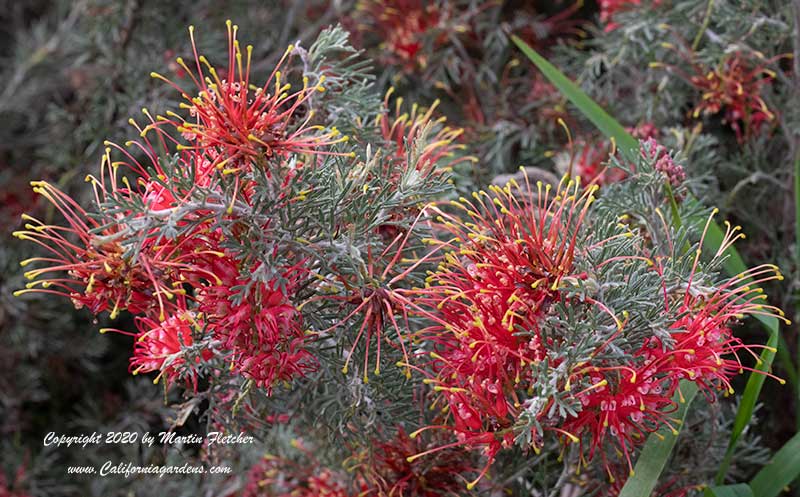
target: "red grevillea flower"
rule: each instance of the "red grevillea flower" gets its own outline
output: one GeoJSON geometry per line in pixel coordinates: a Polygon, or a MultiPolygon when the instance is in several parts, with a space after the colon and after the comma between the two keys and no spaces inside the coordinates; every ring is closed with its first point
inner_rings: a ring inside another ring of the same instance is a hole
{"type": "Polygon", "coordinates": [[[178,145],[178,149],[217,149],[220,153],[216,166],[229,172],[250,168],[252,162],[262,161],[264,157],[285,157],[290,153],[333,154],[328,147],[348,140],[335,129],[327,130],[312,123],[314,112],[308,108],[308,103],[314,93],[324,91],[324,74],[316,82],[304,77],[300,89],[294,89],[280,69],[291,60],[295,47],[288,48],[264,83],[257,87],[250,79],[252,46],[247,45],[244,56],[237,38],[237,27],[228,20],[228,67],[217,71],[204,56],[199,55],[195,43],[193,26],[189,30],[195,61],[195,71],[190,70],[180,57],[177,62],[193,80],[197,90],[187,91],[158,73],[150,73],[153,77],[165,81],[179,91],[185,100],[180,106],[189,112],[188,119],[170,111],[169,118],[161,118],[144,128],[143,132],[165,126],[175,127],[191,145],[178,145]]]}
{"type": "Polygon", "coordinates": [[[767,67],[788,55],[779,55],[766,60],[761,54],[749,55],[743,52],[735,52],[724,57],[715,68],[710,69],[705,65],[697,61],[693,51],[681,37],[676,36],[679,46],[668,43],[661,44],[666,48],[674,50],[688,68],[688,71],[678,66],[656,62],[650,63],[651,67],[664,67],[679,76],[700,92],[700,100],[695,105],[690,115],[695,118],[723,113],[725,123],[732,127],[740,143],[758,133],[764,125],[775,120],[775,114],[764,102],[764,92],[777,75],[767,67]]]}
{"type": "MultiPolygon", "coordinates": [[[[609,32],[614,30],[621,26],[616,21],[615,23],[614,16],[620,12],[638,7],[642,4],[642,0],[600,0],[600,22],[605,25],[604,31],[609,32]]],[[[650,2],[653,7],[658,6],[661,0],[654,0],[650,2]]]]}
{"type": "MultiPolygon", "coordinates": [[[[677,304],[680,317],[672,324],[671,338],[676,343],[667,347],[653,338],[654,343],[649,344],[647,364],[665,372],[676,380],[683,379],[693,380],[708,397],[713,398],[715,392],[734,393],[729,380],[744,370],[752,370],[740,362],[738,352],[744,350],[753,356],[759,364],[760,360],[753,350],[763,346],[746,345],[737,337],[733,336],[731,328],[739,321],[749,315],[759,315],[775,317],[791,324],[785,317],[782,310],[765,302],[766,296],[758,286],[766,282],[784,279],[777,266],[769,264],[757,266],[740,273],[713,288],[704,287],[702,281],[697,281],[696,270],[700,255],[698,251],[686,289],[677,304]]],[[[738,233],[739,227],[732,227],[726,222],[726,233],[715,257],[720,258],[726,249],[745,235],[738,233]]],[[[783,384],[783,380],[765,372],[759,372],[776,379],[783,384]]],[[[704,238],[710,224],[710,217],[703,234],[704,238]]]]}
{"type": "Polygon", "coordinates": [[[376,440],[373,444],[372,449],[354,469],[372,486],[371,495],[378,497],[447,497],[461,494],[466,480],[465,475],[475,472],[471,455],[462,447],[455,447],[443,450],[437,450],[445,441],[440,437],[426,441],[427,437],[423,436],[411,437],[400,427],[395,436],[387,440],[376,440]],[[429,458],[421,458],[429,448],[437,452],[429,458]]]}
{"type": "Polygon", "coordinates": [[[382,42],[381,47],[389,64],[400,66],[407,72],[411,72],[418,68],[426,68],[428,60],[422,50],[427,37],[443,24],[448,17],[435,2],[426,2],[419,0],[394,0],[387,2],[375,0],[361,0],[356,7],[356,11],[360,14],[360,18],[369,20],[369,26],[363,26],[362,30],[369,30],[382,34],[382,42]]]}
{"type": "MultiPolygon", "coordinates": [[[[449,409],[448,421],[440,427],[457,432],[459,443],[471,447],[483,447],[490,464],[501,447],[513,444],[513,426],[524,400],[524,392],[532,386],[533,376],[531,365],[544,359],[548,352],[539,335],[539,320],[560,296],[561,285],[583,276],[573,274],[572,267],[578,233],[597,186],[581,189],[577,181],[562,182],[551,197],[550,185],[537,184],[537,191],[532,191],[526,177],[526,189],[512,182],[517,189],[490,187],[492,194],[482,192],[473,194],[475,202],[462,198],[453,205],[465,212],[470,223],[439,210],[440,219],[451,238],[445,242],[433,242],[444,246],[447,251],[437,270],[427,278],[426,288],[419,291],[417,302],[423,314],[437,323],[421,333],[421,338],[435,346],[431,365],[437,377],[428,379],[449,409]]],[[[486,473],[487,465],[470,488],[486,473]]]]}
{"type": "Polygon", "coordinates": [[[206,323],[206,329],[222,342],[224,348],[231,351],[230,356],[231,367],[269,392],[277,382],[288,381],[315,369],[314,358],[306,348],[308,338],[303,327],[302,315],[290,301],[287,294],[293,292],[302,274],[301,268],[287,268],[282,274],[284,281],[273,280],[267,283],[261,282],[252,283],[240,275],[239,266],[233,258],[223,254],[212,259],[214,271],[220,278],[218,283],[206,285],[197,292],[198,309],[206,323]],[[232,289],[249,287],[240,298],[234,295],[232,289]]]}
{"type": "MultiPolygon", "coordinates": [[[[387,92],[384,99],[384,112],[376,117],[376,126],[388,149],[382,164],[382,176],[390,180],[389,186],[402,191],[433,181],[445,181],[444,177],[456,165],[465,162],[476,162],[477,158],[459,153],[466,147],[456,141],[463,135],[463,129],[444,126],[447,117],[432,118],[440,100],[435,100],[429,109],[422,109],[416,104],[411,105],[411,112],[404,112],[402,96],[394,101],[394,113],[390,111],[389,99],[396,89],[392,86],[387,92]]],[[[402,229],[397,222],[419,215],[420,208],[404,206],[389,211],[387,221],[378,227],[378,231],[387,243],[401,233],[402,229]]]]}
{"type": "Polygon", "coordinates": [[[754,66],[751,61],[739,52],[726,58],[718,68],[691,76],[690,83],[702,93],[702,99],[693,109],[692,116],[696,118],[702,115],[711,115],[724,112],[725,120],[734,130],[740,142],[760,130],[763,125],[774,120],[774,114],[767,106],[762,97],[765,86],[769,85],[776,75],[762,64],[754,66]]]}
{"type": "MultiPolygon", "coordinates": [[[[665,310],[677,306],[679,317],[670,327],[670,339],[666,341],[654,336],[647,339],[625,365],[614,365],[599,363],[574,371],[570,377],[571,382],[579,381],[591,385],[577,396],[583,406],[577,416],[569,419],[563,425],[564,431],[580,438],[582,446],[587,439],[590,446],[589,458],[599,449],[612,482],[615,476],[602,448],[608,439],[624,456],[632,475],[631,453],[634,447],[644,441],[647,434],[667,425],[677,434],[676,425],[666,415],[677,406],[672,400],[681,380],[694,381],[711,401],[718,391],[734,393],[729,380],[744,369],[753,369],[742,365],[737,355],[743,349],[760,361],[752,350],[762,346],[744,344],[731,333],[731,326],[747,315],[766,315],[785,319],[781,310],[763,303],[764,295],[755,285],[782,278],[774,265],[758,266],[742,273],[713,288],[706,288],[695,278],[700,255],[698,251],[686,288],[681,294],[671,296],[664,290],[665,310]]],[[[719,258],[730,245],[742,235],[729,225],[723,241],[714,257],[719,258]]],[[[660,261],[653,265],[661,274],[660,261]]],[[[709,217],[700,245],[710,224],[709,217]]]]}
{"type": "MultiPolygon", "coordinates": [[[[631,454],[635,446],[643,442],[647,435],[665,424],[672,427],[674,433],[676,429],[666,415],[678,406],[671,400],[678,383],[663,376],[658,369],[648,363],[636,369],[628,366],[620,367],[591,367],[576,373],[575,377],[588,380],[589,384],[577,397],[582,405],[578,415],[564,423],[562,427],[565,432],[579,438],[582,447],[587,439],[589,447],[588,459],[599,451],[606,467],[609,465],[603,447],[610,436],[614,442],[614,446],[620,450],[632,473],[631,454]]],[[[640,356],[639,352],[632,360],[632,364],[640,356]]],[[[614,477],[609,471],[609,478],[613,481],[614,477]]]]}
{"type": "MultiPolygon", "coordinates": [[[[18,238],[35,242],[50,252],[50,257],[36,257],[22,261],[23,267],[33,262],[47,262],[50,266],[25,272],[26,278],[33,279],[51,273],[65,273],[64,277],[57,277],[33,281],[24,290],[16,291],[16,295],[32,292],[49,293],[69,297],[77,308],[86,307],[95,315],[110,309],[112,320],[121,311],[126,309],[134,313],[142,313],[156,308],[160,319],[166,319],[165,309],[172,306],[169,300],[183,291],[175,287],[182,272],[193,272],[199,270],[172,246],[157,246],[146,241],[136,248],[130,228],[119,219],[108,218],[101,222],[91,216],[71,198],[47,182],[32,182],[35,191],[52,203],[67,220],[69,227],[49,226],[27,215],[22,216],[28,223],[25,230],[14,233],[18,238]]],[[[112,192],[121,193],[114,183],[112,192]]]]}
{"type": "MultiPolygon", "coordinates": [[[[154,383],[158,382],[160,378],[164,377],[167,385],[173,382],[177,377],[182,376],[196,388],[197,384],[197,379],[191,364],[187,364],[185,355],[186,349],[194,345],[192,329],[202,329],[202,323],[196,320],[194,314],[188,311],[183,311],[160,322],[147,317],[137,317],[136,322],[139,332],[135,334],[134,353],[130,360],[129,370],[134,374],[158,371],[158,376],[154,379],[154,383]]],[[[204,349],[201,356],[206,360],[211,358],[212,352],[204,349]]]]}
{"type": "Polygon", "coordinates": [[[465,146],[455,142],[463,133],[463,129],[443,126],[446,117],[432,118],[439,103],[437,99],[426,111],[421,109],[414,103],[410,113],[403,111],[403,100],[401,96],[395,100],[393,116],[389,114],[389,99],[395,90],[392,86],[387,92],[384,99],[385,113],[378,115],[377,124],[384,140],[395,145],[389,166],[400,175],[412,168],[417,172],[417,176],[420,180],[435,175],[441,175],[452,170],[456,164],[467,161],[476,162],[476,158],[463,155],[457,158],[457,151],[464,150],[465,146]],[[414,146],[420,146],[422,149],[414,150],[414,146]]]}

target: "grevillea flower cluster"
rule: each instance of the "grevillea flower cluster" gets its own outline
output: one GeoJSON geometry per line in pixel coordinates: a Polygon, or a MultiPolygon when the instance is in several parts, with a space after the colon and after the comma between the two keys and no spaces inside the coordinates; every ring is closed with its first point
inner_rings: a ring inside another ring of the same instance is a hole
{"type": "Polygon", "coordinates": [[[765,101],[766,94],[777,74],[769,67],[787,56],[782,54],[768,59],[759,53],[750,54],[740,51],[728,54],[713,68],[698,61],[695,52],[688,47],[685,41],[679,39],[679,44],[663,43],[665,47],[675,52],[684,63],[687,70],[680,66],[653,62],[650,67],[664,67],[680,77],[692,86],[697,92],[697,98],[689,114],[695,119],[705,116],[721,115],[724,123],[732,128],[740,143],[760,133],[764,127],[774,123],[776,116],[775,110],[768,107],[765,101]]]}
{"type": "Polygon", "coordinates": [[[775,77],[774,73],[765,67],[766,61],[754,64],[750,58],[739,53],[733,54],[721,63],[720,67],[692,75],[689,80],[693,87],[700,92],[700,100],[692,111],[692,116],[696,118],[703,115],[723,114],[725,122],[733,128],[739,141],[758,133],[764,125],[774,121],[776,115],[767,106],[763,99],[764,91],[775,77]]]}
{"type": "Polygon", "coordinates": [[[386,63],[398,66],[407,72],[426,67],[428,54],[424,47],[426,43],[440,43],[446,39],[448,25],[452,14],[436,2],[427,2],[416,0],[397,0],[386,2],[371,0],[362,0],[357,3],[355,20],[359,31],[381,33],[382,58],[386,63]]]}
{"type": "MultiPolygon", "coordinates": [[[[637,8],[643,4],[642,0],[600,0],[600,21],[604,26],[606,32],[618,29],[620,25],[615,18],[618,13],[637,8]]],[[[654,0],[648,4],[652,7],[659,6],[660,0],[654,0]]]]}
{"type": "Polygon", "coordinates": [[[446,439],[440,435],[411,437],[401,428],[389,439],[375,439],[370,448],[353,458],[355,462],[349,465],[371,489],[369,494],[381,497],[443,497],[461,494],[468,480],[465,476],[476,472],[474,457],[462,447],[454,447],[438,450],[446,439]],[[429,450],[435,453],[430,457],[425,457],[429,450]]]}
{"type": "Polygon", "coordinates": [[[180,107],[188,111],[188,119],[173,113],[149,125],[153,127],[167,126],[176,129],[191,145],[178,145],[178,149],[216,150],[222,159],[215,163],[214,167],[230,169],[249,167],[260,158],[268,158],[274,155],[281,157],[297,152],[326,153],[327,147],[348,140],[334,129],[326,130],[312,124],[313,111],[303,106],[316,92],[324,92],[325,75],[320,75],[317,81],[310,81],[307,75],[302,77],[302,86],[293,88],[281,70],[291,62],[295,47],[289,46],[263,84],[249,80],[253,46],[247,46],[244,54],[237,39],[236,26],[229,26],[228,67],[219,73],[203,56],[198,54],[194,41],[194,28],[189,28],[196,68],[192,71],[179,56],[177,62],[191,78],[196,87],[188,92],[178,85],[157,73],[151,73],[152,77],[162,80],[175,88],[185,100],[180,107]]]}
{"type": "MultiPolygon", "coordinates": [[[[313,111],[304,105],[313,94],[323,91],[324,74],[311,85],[305,76],[300,90],[291,92],[291,84],[281,79],[281,70],[294,52],[290,46],[265,82],[256,87],[249,74],[252,46],[243,51],[237,39],[237,27],[228,22],[228,68],[218,70],[196,51],[193,28],[189,29],[195,61],[193,72],[180,57],[177,62],[197,85],[195,91],[186,91],[155,72],[152,77],[170,82],[184,98],[184,116],[173,112],[154,118],[145,108],[146,126],[131,120],[142,138],[123,147],[109,143],[101,167],[100,177],[86,177],[93,185],[100,216],[87,213],[79,204],[47,182],[34,182],[34,189],[57,207],[70,227],[50,226],[33,219],[17,237],[37,242],[53,255],[23,262],[44,262],[50,265],[27,272],[29,279],[58,272],[65,276],[34,280],[27,290],[61,294],[95,314],[110,310],[111,320],[124,310],[138,316],[131,370],[134,374],[155,371],[169,383],[180,376],[196,386],[197,364],[216,357],[230,364],[230,368],[269,391],[278,381],[289,381],[314,369],[314,360],[308,352],[302,317],[288,298],[304,278],[303,258],[296,258],[270,269],[274,276],[254,282],[246,276],[266,270],[259,261],[242,260],[225,242],[248,236],[241,226],[225,231],[213,219],[231,219],[252,208],[254,189],[253,172],[258,167],[292,178],[284,163],[290,154],[327,154],[332,145],[346,141],[335,130],[312,124],[313,111]],[[134,186],[126,176],[118,180],[120,166],[139,176],[134,186]],[[176,150],[176,163],[159,155],[159,150],[176,150]],[[112,160],[112,149],[121,154],[121,160],[112,160]],[[238,298],[232,291],[241,288],[238,298]]],[[[271,229],[269,219],[258,225],[264,232],[271,229]]],[[[284,205],[292,201],[283,195],[276,200],[284,205]]]]}
{"type": "MultiPolygon", "coordinates": [[[[420,332],[419,339],[428,345],[425,382],[433,385],[433,404],[445,407],[439,420],[411,435],[430,430],[449,430],[457,440],[441,447],[462,446],[478,450],[490,464],[499,452],[512,447],[522,437],[529,448],[540,451],[549,432],[564,445],[577,444],[583,465],[598,454],[607,468],[617,459],[608,457],[609,450],[616,450],[633,473],[633,453],[651,432],[665,426],[676,432],[679,428],[669,416],[676,408],[682,381],[694,382],[709,399],[733,392],[729,379],[748,367],[739,359],[740,351],[753,352],[732,334],[731,326],[745,315],[782,315],[781,311],[763,303],[764,296],[755,285],[782,278],[774,266],[759,266],[708,288],[699,270],[701,250],[696,253],[690,271],[678,285],[671,284],[665,268],[667,258],[657,256],[637,243],[627,245],[627,254],[607,249],[638,236],[627,228],[602,239],[591,236],[587,218],[597,185],[581,186],[579,179],[562,181],[558,187],[513,183],[452,202],[452,211],[439,210],[442,238],[431,243],[443,246],[442,262],[427,278],[425,288],[418,291],[419,312],[436,323],[420,332]],[[636,265],[662,283],[646,298],[663,300],[661,314],[668,332],[659,334],[634,330],[637,319],[626,307],[631,304],[602,299],[603,271],[618,264],[636,265]],[[559,328],[566,315],[591,315],[593,339],[559,328]]],[[[640,166],[663,172],[671,182],[676,170],[662,164],[672,160],[659,144],[644,144],[640,166]]],[[[712,259],[716,260],[741,234],[730,226],[721,247],[712,259]]]]}
{"type": "Polygon", "coordinates": [[[463,198],[453,204],[455,208],[466,213],[467,221],[442,211],[440,218],[448,233],[448,252],[436,271],[427,278],[426,288],[420,291],[420,301],[436,324],[424,331],[425,340],[432,343],[431,366],[435,376],[427,380],[448,407],[449,423],[440,427],[455,431],[461,444],[482,448],[490,462],[503,447],[511,447],[516,436],[513,427],[525,400],[524,392],[535,383],[533,366],[546,359],[546,345],[540,332],[541,321],[562,286],[584,276],[574,273],[575,241],[596,187],[580,191],[579,181],[568,181],[552,192],[550,186],[539,183],[536,190],[509,184],[506,188],[492,187],[490,192],[474,193],[474,201],[463,198]]]}
{"type": "MultiPolygon", "coordinates": [[[[643,140],[636,158],[608,158],[614,144],[569,139],[569,164],[560,183],[531,182],[526,173],[468,196],[453,193],[453,171],[475,165],[460,130],[438,116],[440,101],[408,105],[392,86],[386,94],[368,93],[372,79],[340,28],[327,29],[309,49],[294,45],[279,53],[264,79],[255,79],[254,47],[240,45],[237,26],[227,22],[227,66],[215,66],[199,53],[190,27],[191,63],[178,56],[170,70],[177,81],[153,72],[151,76],[177,92],[178,108],[130,121],[139,137],[123,146],[107,142],[98,174],[85,177],[95,193],[91,210],[48,182],[33,181],[34,189],[66,222],[55,226],[28,215],[17,237],[34,243],[45,255],[23,261],[29,282],[17,295],[35,292],[66,297],[78,308],[112,321],[127,312],[135,331],[116,323],[100,329],[134,338],[129,372],[152,375],[156,383],[184,386],[186,416],[202,404],[210,426],[223,431],[234,425],[280,437],[314,426],[321,438],[353,437],[318,452],[295,440],[298,457],[262,455],[239,484],[244,496],[329,497],[445,497],[477,491],[502,492],[515,475],[496,483],[488,476],[501,458],[527,460],[548,450],[571,465],[608,475],[610,496],[632,472],[637,451],[650,433],[681,428],[674,416],[688,384],[694,384],[710,402],[733,393],[732,378],[751,367],[758,346],[745,344],[732,331],[748,315],[784,317],[766,302],[759,286],[782,278],[776,266],[760,265],[727,279],[717,273],[724,251],[743,235],[731,225],[714,254],[703,252],[711,217],[702,229],[678,230],[663,212],[685,217],[686,171],[658,141],[658,130],[648,122],[628,131],[643,140]]],[[[385,53],[408,72],[426,66],[424,43],[437,43],[458,27],[454,14],[438,3],[364,1],[357,7],[386,36],[385,53]]],[[[747,72],[735,57],[723,70],[693,82],[705,95],[694,115],[725,111],[737,132],[755,129],[772,117],[759,94],[767,82],[763,72],[747,72]]],[[[545,102],[563,127],[564,107],[544,80],[532,81],[527,102],[545,102]]],[[[601,18],[613,29],[613,14],[641,2],[601,2],[601,18]]],[[[577,4],[564,15],[549,18],[555,27],[579,9],[577,4]]],[[[476,100],[473,118],[484,120],[476,100]]]]}
{"type": "Polygon", "coordinates": [[[391,169],[403,172],[404,168],[397,168],[396,164],[407,164],[413,144],[420,141],[428,142],[427,146],[415,152],[414,169],[419,181],[423,181],[435,175],[442,175],[452,172],[452,168],[462,162],[475,161],[473,156],[457,156],[456,152],[467,148],[456,141],[463,133],[462,129],[442,125],[447,119],[443,116],[432,120],[433,113],[439,104],[438,99],[424,112],[417,105],[413,105],[410,112],[403,112],[403,98],[396,99],[393,113],[389,112],[389,99],[395,90],[392,86],[383,100],[387,111],[377,117],[377,125],[384,141],[394,144],[390,165],[391,169]]]}

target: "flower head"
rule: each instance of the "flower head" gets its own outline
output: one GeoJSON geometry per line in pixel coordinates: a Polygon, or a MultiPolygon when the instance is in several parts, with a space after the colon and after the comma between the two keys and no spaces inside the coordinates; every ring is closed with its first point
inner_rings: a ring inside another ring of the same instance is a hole
{"type": "MultiPolygon", "coordinates": [[[[196,376],[191,365],[186,362],[186,350],[194,345],[192,328],[202,328],[202,323],[197,321],[192,313],[184,311],[159,322],[147,317],[138,317],[136,321],[139,332],[135,336],[134,353],[130,360],[130,370],[135,374],[156,371],[160,372],[153,382],[158,382],[161,377],[165,378],[166,384],[171,384],[177,377],[183,377],[196,388],[196,376]]],[[[202,355],[206,360],[211,357],[211,351],[203,350],[202,355]]],[[[198,355],[197,361],[201,360],[198,355]]]]}
{"type": "Polygon", "coordinates": [[[394,150],[390,157],[389,166],[400,173],[413,168],[420,181],[435,175],[441,175],[450,171],[456,164],[466,161],[476,161],[472,156],[457,156],[458,151],[465,148],[455,141],[464,133],[462,129],[443,126],[446,117],[432,118],[439,103],[438,99],[427,109],[421,109],[417,104],[413,104],[410,113],[403,110],[403,101],[401,97],[395,100],[394,113],[390,114],[389,98],[395,91],[393,86],[387,92],[384,99],[385,112],[378,116],[377,123],[382,138],[393,146],[394,150]]]}
{"type": "Polygon", "coordinates": [[[389,64],[400,66],[407,72],[411,72],[419,68],[425,68],[428,62],[427,57],[423,50],[426,40],[447,18],[447,14],[434,2],[426,2],[419,0],[394,0],[387,2],[372,0],[361,0],[356,7],[362,19],[366,19],[369,25],[364,25],[364,31],[368,28],[374,32],[381,33],[383,37],[381,46],[384,52],[384,57],[389,64]]]}
{"type": "Polygon", "coordinates": [[[777,75],[768,67],[788,55],[780,55],[767,59],[759,53],[752,55],[739,51],[727,55],[714,67],[709,67],[698,59],[692,48],[677,35],[678,45],[664,42],[663,46],[675,52],[689,69],[685,72],[681,67],[655,62],[651,63],[651,67],[664,67],[679,76],[699,92],[699,99],[689,114],[694,118],[722,114],[724,123],[733,129],[739,143],[758,134],[765,124],[773,122],[775,118],[775,111],[769,108],[764,100],[764,94],[777,75]]]}
{"type": "MultiPolygon", "coordinates": [[[[671,295],[665,289],[664,298],[665,313],[677,312],[677,318],[670,324],[668,340],[655,335],[647,338],[625,363],[612,364],[601,360],[572,372],[570,382],[590,385],[580,393],[581,410],[563,424],[563,429],[589,444],[589,457],[598,451],[602,454],[610,480],[614,481],[612,466],[605,458],[604,446],[610,440],[615,448],[624,455],[631,474],[634,469],[630,458],[634,448],[645,440],[647,434],[667,425],[677,435],[677,426],[666,415],[677,407],[672,399],[682,380],[693,381],[712,401],[719,390],[726,394],[734,393],[729,380],[747,367],[742,365],[737,354],[743,350],[760,360],[753,351],[760,346],[743,344],[741,340],[733,336],[731,329],[734,323],[748,315],[766,315],[784,319],[782,311],[763,302],[765,295],[755,286],[782,277],[775,266],[765,265],[752,268],[712,288],[704,286],[697,271],[702,250],[698,250],[684,291],[671,295]]],[[[719,258],[732,243],[742,235],[728,225],[728,229],[714,258],[719,258]]],[[[710,216],[699,245],[700,247],[711,221],[710,216]]],[[[660,261],[653,268],[661,273],[660,261]]]]}
{"type": "MultiPolygon", "coordinates": [[[[62,273],[63,277],[50,277],[29,283],[26,290],[17,291],[17,295],[29,292],[42,292],[69,297],[77,308],[86,307],[95,315],[110,309],[112,320],[124,309],[138,314],[156,308],[161,319],[166,318],[165,309],[174,305],[169,301],[183,291],[175,286],[182,272],[191,273],[197,269],[169,246],[159,246],[147,240],[143,242],[138,241],[129,226],[122,222],[122,214],[118,218],[107,217],[101,221],[90,215],[70,197],[47,182],[32,182],[34,190],[55,206],[68,222],[68,227],[47,225],[27,214],[22,217],[29,222],[23,231],[14,232],[18,238],[35,242],[51,253],[49,257],[38,257],[25,260],[21,264],[44,262],[51,265],[42,268],[26,271],[26,277],[31,280],[52,273],[62,273]]],[[[122,190],[113,185],[112,194],[129,195],[130,189],[122,190]]]]}
{"type": "Polygon", "coordinates": [[[774,73],[761,64],[755,64],[739,52],[726,58],[717,68],[691,76],[690,83],[700,92],[702,97],[692,111],[692,116],[696,118],[701,115],[712,115],[723,112],[725,120],[735,131],[739,141],[756,134],[765,123],[772,122],[776,117],[763,100],[763,92],[775,77],[774,73]]]}
{"type": "MultiPolygon", "coordinates": [[[[582,447],[585,439],[589,447],[589,459],[597,452],[602,455],[605,465],[609,466],[604,451],[609,438],[613,441],[613,447],[622,453],[632,473],[631,455],[635,447],[643,442],[648,434],[659,429],[663,425],[668,425],[676,432],[666,415],[678,406],[671,400],[678,383],[665,376],[648,361],[636,368],[628,366],[610,367],[593,366],[577,372],[575,377],[588,381],[588,385],[577,397],[581,403],[581,411],[563,424],[563,430],[579,438],[582,447]]],[[[631,358],[631,365],[636,366],[641,351],[631,358]]]]}
{"type": "Polygon", "coordinates": [[[414,437],[409,435],[400,427],[395,436],[384,440],[375,440],[372,449],[354,469],[373,486],[376,497],[443,497],[461,494],[466,480],[465,475],[474,472],[471,455],[462,447],[455,447],[443,450],[438,450],[429,459],[418,456],[431,448],[435,450],[446,441],[441,437],[430,438],[423,435],[414,437]]]}
{"type": "MultiPolygon", "coordinates": [[[[752,369],[743,365],[738,356],[739,352],[744,351],[752,355],[759,365],[761,361],[753,351],[761,346],[744,344],[738,337],[733,336],[732,327],[747,316],[770,316],[792,324],[785,318],[782,310],[765,302],[766,296],[759,286],[767,282],[783,279],[778,267],[770,264],[756,266],[734,276],[713,287],[705,287],[697,272],[700,254],[699,250],[686,287],[676,304],[679,316],[671,326],[671,338],[675,344],[664,348],[662,343],[650,344],[651,363],[657,366],[677,380],[686,379],[693,381],[711,398],[719,391],[729,394],[734,392],[729,380],[744,370],[752,369]]],[[[726,232],[714,257],[719,258],[737,240],[744,237],[739,227],[733,227],[726,222],[726,232]]],[[[711,220],[710,216],[702,236],[704,240],[711,220]]],[[[785,381],[765,372],[760,373],[777,379],[781,384],[785,381]]]]}
{"type": "Polygon", "coordinates": [[[315,369],[314,358],[307,349],[307,340],[301,314],[287,297],[298,285],[302,272],[299,267],[284,269],[282,283],[277,280],[253,283],[240,274],[239,263],[227,254],[215,255],[210,253],[219,282],[199,288],[196,298],[198,311],[202,314],[208,332],[221,341],[224,348],[230,351],[231,369],[254,381],[256,385],[270,391],[276,383],[302,376],[315,369]],[[241,289],[242,294],[234,295],[232,291],[235,287],[241,289]]]}
{"type": "Polygon", "coordinates": [[[534,379],[532,365],[547,358],[547,346],[540,334],[540,319],[561,296],[562,287],[583,276],[573,273],[573,261],[577,251],[576,240],[596,187],[581,189],[578,181],[563,181],[555,192],[539,183],[535,192],[529,187],[491,187],[491,194],[483,192],[473,194],[474,202],[463,198],[453,204],[469,221],[441,211],[439,220],[448,232],[449,241],[433,242],[445,246],[444,260],[428,278],[417,299],[424,315],[436,323],[420,335],[436,348],[430,355],[434,377],[428,379],[449,409],[447,429],[455,431],[464,445],[483,448],[490,463],[502,446],[514,443],[513,425],[534,379]]]}
{"type": "Polygon", "coordinates": [[[237,38],[237,27],[228,21],[228,67],[217,70],[204,56],[199,55],[195,43],[193,26],[189,30],[195,61],[195,71],[190,70],[181,57],[176,60],[197,86],[195,91],[187,91],[158,73],[152,73],[153,77],[165,81],[179,91],[184,99],[181,108],[189,112],[187,117],[171,112],[148,125],[142,133],[165,126],[174,127],[191,145],[178,145],[178,149],[216,149],[220,154],[216,167],[227,171],[251,168],[251,162],[259,163],[266,157],[285,157],[290,153],[331,154],[329,146],[347,141],[347,137],[341,135],[335,130],[312,124],[314,111],[308,107],[314,93],[323,92],[324,74],[314,82],[304,75],[300,88],[295,89],[281,70],[291,59],[295,51],[293,45],[288,48],[264,83],[256,86],[250,77],[252,46],[248,45],[243,53],[237,38]]]}

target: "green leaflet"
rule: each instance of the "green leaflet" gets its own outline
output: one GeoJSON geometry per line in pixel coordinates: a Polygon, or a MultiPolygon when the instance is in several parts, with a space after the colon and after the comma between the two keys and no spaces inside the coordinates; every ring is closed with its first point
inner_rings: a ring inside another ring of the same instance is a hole
{"type": "Polygon", "coordinates": [[[752,490],[748,484],[736,484],[734,485],[730,485],[710,488],[706,488],[704,492],[705,497],[755,497],[752,490]]]}
{"type": "MultiPolygon", "coordinates": [[[[638,151],[638,142],[626,131],[624,127],[606,112],[564,74],[519,38],[512,34],[511,39],[520,49],[555,86],[603,133],[615,142],[627,159],[634,160],[638,151]]],[[[661,444],[657,437],[651,435],[648,440],[636,466],[636,475],[627,482],[621,496],[646,496],[650,493],[644,489],[653,489],[674,444],[661,444]],[[638,469],[640,464],[648,470],[640,473],[638,469]],[[650,447],[660,447],[659,451],[650,447]],[[628,490],[629,486],[638,490],[628,490]]],[[[744,428],[751,417],[765,379],[763,375],[753,372],[749,377],[735,421],[725,458],[717,475],[718,484],[723,480],[731,461],[736,444],[744,428]]],[[[725,252],[727,256],[724,266],[727,273],[732,276],[747,269],[738,252],[731,246],[725,252]]],[[[715,252],[722,242],[724,234],[719,226],[712,222],[706,235],[704,245],[706,250],[715,252]]],[[[766,344],[770,347],[777,347],[779,334],[778,320],[772,317],[756,316],[770,335],[766,344]]],[[[767,372],[770,368],[775,354],[771,349],[764,349],[761,355],[761,361],[756,369],[767,372]]]]}

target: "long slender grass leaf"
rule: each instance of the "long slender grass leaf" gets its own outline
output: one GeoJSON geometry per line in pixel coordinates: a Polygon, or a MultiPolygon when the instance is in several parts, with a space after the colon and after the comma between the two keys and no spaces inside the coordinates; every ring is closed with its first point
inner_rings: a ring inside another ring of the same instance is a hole
{"type": "Polygon", "coordinates": [[[800,476],[800,432],[793,437],[773,456],[768,464],[758,472],[750,483],[754,495],[758,497],[776,497],[788,486],[800,476]]]}

